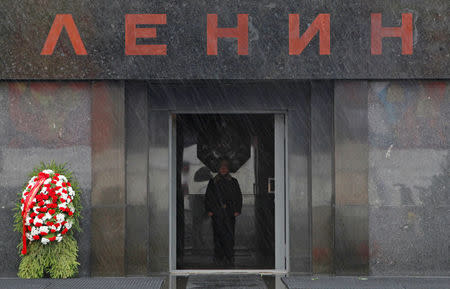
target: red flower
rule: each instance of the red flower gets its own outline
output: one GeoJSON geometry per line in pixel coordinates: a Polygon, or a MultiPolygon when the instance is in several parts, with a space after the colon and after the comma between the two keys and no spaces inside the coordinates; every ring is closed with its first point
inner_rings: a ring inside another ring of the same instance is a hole
{"type": "Polygon", "coordinates": [[[35,226],[38,227],[42,226],[42,223],[36,223],[35,226]]]}
{"type": "Polygon", "coordinates": [[[49,226],[53,225],[54,223],[50,221],[47,221],[46,225],[49,226]]]}
{"type": "Polygon", "coordinates": [[[53,229],[50,230],[51,233],[55,233],[57,231],[53,229]]]}
{"type": "Polygon", "coordinates": [[[52,215],[55,214],[56,211],[52,209],[51,209],[47,212],[50,212],[48,213],[52,215]]]}
{"type": "Polygon", "coordinates": [[[53,180],[52,182],[51,180],[51,184],[56,184],[57,182],[53,180]]]}
{"type": "Polygon", "coordinates": [[[49,178],[49,174],[41,172],[38,174],[38,178],[45,178],[45,179],[49,178]]]}
{"type": "Polygon", "coordinates": [[[64,228],[61,233],[63,235],[67,233],[68,229],[66,228],[64,228]]]}
{"type": "Polygon", "coordinates": [[[70,210],[68,213],[69,216],[72,216],[73,214],[72,210],[71,212],[70,210]]]}
{"type": "Polygon", "coordinates": [[[66,187],[66,183],[64,181],[62,184],[63,187],[66,187]]]}
{"type": "Polygon", "coordinates": [[[23,204],[24,203],[24,199],[21,199],[21,203],[23,204]]]}
{"type": "Polygon", "coordinates": [[[41,219],[46,215],[44,213],[40,213],[38,216],[39,219],[41,219]]]}
{"type": "Polygon", "coordinates": [[[45,203],[42,201],[41,200],[38,204],[38,206],[42,207],[45,203]]]}
{"type": "Polygon", "coordinates": [[[39,233],[43,236],[46,236],[48,234],[44,232],[39,233]]]}
{"type": "Polygon", "coordinates": [[[31,229],[31,226],[27,226],[27,230],[30,231],[31,231],[32,227],[31,229]]]}
{"type": "Polygon", "coordinates": [[[67,186],[71,186],[70,182],[67,182],[67,186]]]}
{"type": "Polygon", "coordinates": [[[44,213],[47,212],[48,208],[47,207],[43,207],[39,210],[44,213]]]}
{"type": "Polygon", "coordinates": [[[65,225],[67,222],[68,221],[63,221],[62,220],[61,225],[65,225]]]}
{"type": "Polygon", "coordinates": [[[58,227],[62,224],[59,223],[56,223],[55,225],[54,223],[55,227],[59,228],[58,227]]]}
{"type": "Polygon", "coordinates": [[[39,238],[39,235],[34,235],[33,238],[35,240],[39,240],[40,236],[39,238]]]}
{"type": "Polygon", "coordinates": [[[63,203],[67,202],[66,201],[65,199],[61,198],[60,197],[60,201],[63,203]]]}
{"type": "Polygon", "coordinates": [[[48,238],[50,241],[55,241],[56,240],[56,236],[55,236],[48,238]]]}
{"type": "Polygon", "coordinates": [[[34,212],[33,211],[30,215],[31,218],[33,218],[38,215],[34,212]]]}

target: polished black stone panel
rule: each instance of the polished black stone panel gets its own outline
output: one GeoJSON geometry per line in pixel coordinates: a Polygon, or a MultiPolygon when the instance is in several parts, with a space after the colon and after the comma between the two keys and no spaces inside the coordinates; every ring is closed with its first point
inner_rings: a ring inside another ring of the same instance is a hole
{"type": "Polygon", "coordinates": [[[334,1],[330,0],[310,1],[244,1],[240,0],[152,1],[151,5],[146,1],[81,1],[65,2],[50,0],[32,4],[25,1],[5,0],[0,3],[0,47],[4,52],[0,59],[0,78],[5,79],[259,79],[325,79],[374,78],[378,79],[415,78],[446,78],[450,76],[448,63],[450,56],[449,49],[448,18],[449,2],[445,0],[422,1],[418,0],[395,2],[389,0],[369,1],[334,1]],[[125,15],[127,14],[162,13],[167,15],[167,25],[151,25],[157,28],[157,37],[153,39],[138,39],[137,44],[167,44],[167,55],[125,56],[125,15]],[[383,13],[383,26],[400,26],[401,13],[412,13],[414,17],[414,55],[401,55],[400,39],[384,39],[382,56],[370,55],[370,13],[383,13]],[[331,55],[319,55],[319,39],[316,35],[301,55],[289,55],[289,17],[291,13],[300,14],[300,30],[303,34],[319,13],[329,13],[331,25],[331,55]],[[236,39],[218,39],[218,56],[206,54],[206,16],[210,13],[218,13],[218,27],[236,27],[238,13],[249,14],[248,30],[249,54],[238,56],[236,39]],[[40,55],[56,13],[71,13],[88,54],[76,56],[67,35],[63,32],[53,54],[49,57],[40,55]]]}
{"type": "Polygon", "coordinates": [[[368,84],[364,81],[336,81],[334,91],[334,131],[335,147],[334,151],[335,161],[335,227],[334,231],[335,251],[335,272],[340,275],[353,274],[368,274],[369,253],[368,242],[369,238],[368,219],[368,167],[367,104],[368,84]]]}
{"type": "Polygon", "coordinates": [[[125,168],[125,105],[124,82],[94,82],[91,109],[92,149],[92,193],[91,197],[92,213],[90,221],[92,226],[91,247],[91,276],[123,276],[125,272],[125,219],[126,203],[125,168]]]}
{"type": "Polygon", "coordinates": [[[31,170],[41,162],[49,162],[53,160],[59,163],[67,162],[67,167],[72,170],[80,185],[82,192],[81,198],[83,206],[81,225],[84,232],[76,236],[79,247],[80,276],[87,276],[89,272],[90,236],[90,224],[89,220],[91,189],[91,149],[90,142],[91,138],[90,123],[92,82],[1,82],[0,87],[0,207],[1,230],[6,233],[0,238],[0,276],[7,277],[16,277],[19,260],[19,255],[16,247],[19,242],[20,233],[12,231],[13,227],[12,210],[18,200],[17,196],[26,181],[31,170]]]}
{"type": "Polygon", "coordinates": [[[126,229],[125,267],[127,275],[146,275],[148,272],[149,255],[148,250],[149,228],[148,214],[148,162],[149,133],[148,124],[148,105],[147,84],[144,82],[127,82],[125,88],[125,102],[126,160],[126,229]]]}
{"type": "Polygon", "coordinates": [[[446,276],[450,274],[449,226],[450,222],[450,143],[449,139],[450,131],[450,83],[446,81],[392,81],[388,82],[369,82],[368,107],[369,135],[369,195],[370,213],[369,217],[370,239],[370,272],[374,275],[441,275],[446,276]]]}
{"type": "MultiPolygon", "coordinates": [[[[169,176],[169,116],[167,111],[158,111],[152,110],[150,105],[149,116],[149,136],[148,159],[149,163],[148,172],[148,203],[149,237],[148,241],[149,251],[149,262],[150,272],[167,272],[170,270],[169,265],[169,248],[170,244],[169,233],[169,217],[170,213],[169,206],[169,198],[170,194],[169,185],[170,181],[169,176]]],[[[152,96],[150,93],[149,97],[151,100],[152,96]]]]}
{"type": "Polygon", "coordinates": [[[312,259],[313,273],[334,273],[333,259],[334,251],[334,190],[333,171],[334,167],[333,128],[333,101],[334,87],[333,82],[312,82],[311,95],[311,175],[312,235],[312,259]]]}

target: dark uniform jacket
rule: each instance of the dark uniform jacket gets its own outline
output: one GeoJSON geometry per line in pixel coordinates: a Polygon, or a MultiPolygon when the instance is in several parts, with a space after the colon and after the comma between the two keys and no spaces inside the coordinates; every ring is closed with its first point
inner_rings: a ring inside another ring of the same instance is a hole
{"type": "Polygon", "coordinates": [[[224,208],[228,211],[233,213],[236,212],[241,213],[242,205],[242,194],[237,180],[228,174],[224,176],[218,174],[213,178],[209,181],[206,192],[205,197],[205,208],[207,212],[212,212],[216,214],[224,208]]]}

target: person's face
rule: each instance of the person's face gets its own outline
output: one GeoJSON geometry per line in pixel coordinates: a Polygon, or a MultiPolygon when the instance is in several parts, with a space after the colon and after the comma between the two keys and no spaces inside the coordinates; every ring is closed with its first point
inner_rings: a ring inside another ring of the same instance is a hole
{"type": "Polygon", "coordinates": [[[227,165],[227,163],[223,163],[220,165],[219,172],[221,175],[225,175],[229,173],[228,163],[227,165]]]}

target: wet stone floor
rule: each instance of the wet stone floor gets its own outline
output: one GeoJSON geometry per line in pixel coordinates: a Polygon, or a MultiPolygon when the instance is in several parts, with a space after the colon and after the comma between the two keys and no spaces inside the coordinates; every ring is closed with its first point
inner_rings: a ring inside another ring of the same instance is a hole
{"type": "Polygon", "coordinates": [[[317,277],[305,276],[263,276],[252,274],[201,274],[203,275],[177,276],[131,277],[121,278],[117,277],[105,278],[84,278],[64,279],[60,280],[54,279],[35,279],[29,280],[14,278],[0,278],[0,289],[78,289],[133,289],[137,288],[156,289],[227,289],[305,289],[426,289],[450,289],[450,277],[345,277],[335,277],[321,276],[317,277]]]}

